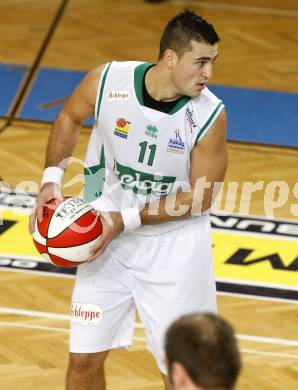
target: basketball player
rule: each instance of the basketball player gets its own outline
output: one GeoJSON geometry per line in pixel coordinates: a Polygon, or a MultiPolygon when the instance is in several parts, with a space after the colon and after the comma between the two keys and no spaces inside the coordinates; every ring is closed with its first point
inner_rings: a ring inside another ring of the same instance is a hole
{"type": "Polygon", "coordinates": [[[222,318],[213,314],[206,314],[191,314],[182,317],[171,325],[166,333],[165,346],[169,377],[174,390],[233,390],[241,368],[240,356],[232,327],[222,318]]]}
{"type": "Polygon", "coordinates": [[[163,336],[168,325],[182,315],[196,311],[216,312],[215,283],[213,273],[210,226],[208,213],[214,194],[214,183],[223,181],[227,163],[226,136],[226,117],[222,102],[208,90],[207,85],[212,75],[212,66],[218,54],[219,37],[211,24],[188,9],[170,20],[161,37],[159,58],[156,64],[133,62],[110,62],[89,72],[66,102],[55,122],[49,138],[46,156],[46,165],[36,206],[36,213],[31,218],[31,232],[34,228],[35,215],[41,220],[43,204],[53,197],[61,199],[60,187],[63,173],[61,162],[72,154],[77,141],[81,123],[95,111],[96,123],[91,135],[86,158],[86,198],[103,218],[103,233],[95,246],[88,263],[78,268],[72,299],[72,316],[70,332],[70,359],[67,378],[67,389],[105,389],[104,362],[110,349],[131,345],[132,341],[136,307],[145,328],[149,347],[166,381],[167,370],[164,364],[163,336]],[[85,321],[81,313],[92,312],[92,321],[85,321]]]}

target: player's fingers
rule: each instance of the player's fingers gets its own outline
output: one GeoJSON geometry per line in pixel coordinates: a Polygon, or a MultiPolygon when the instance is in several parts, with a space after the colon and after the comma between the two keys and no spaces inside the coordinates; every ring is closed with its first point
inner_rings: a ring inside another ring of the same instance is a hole
{"type": "Polygon", "coordinates": [[[88,263],[90,263],[97,259],[98,257],[102,255],[105,249],[103,248],[99,248],[97,251],[93,252],[93,254],[85,261],[88,263]]]}
{"type": "Polygon", "coordinates": [[[111,227],[106,219],[106,214],[110,214],[108,213],[104,213],[97,211],[94,210],[93,213],[94,214],[98,216],[102,219],[103,229],[102,234],[99,239],[94,246],[90,248],[90,256],[87,260],[87,264],[88,263],[93,261],[103,254],[106,248],[107,247],[114,236],[111,227]]]}
{"type": "Polygon", "coordinates": [[[87,263],[91,263],[92,262],[102,255],[104,253],[107,246],[107,244],[105,245],[103,245],[93,253],[94,254],[87,259],[87,263]]]}
{"type": "Polygon", "coordinates": [[[55,187],[54,188],[54,198],[58,200],[59,202],[63,202],[63,196],[59,188],[55,187]]]}
{"type": "MultiPolygon", "coordinates": [[[[41,222],[43,218],[43,208],[46,203],[51,199],[54,197],[50,196],[42,196],[37,199],[36,208],[36,215],[39,222],[41,222]]],[[[52,207],[55,208],[55,206],[52,207]]]]}
{"type": "Polygon", "coordinates": [[[35,224],[36,214],[35,210],[30,214],[29,219],[29,230],[30,234],[34,234],[33,233],[35,229],[35,224]]]}
{"type": "Polygon", "coordinates": [[[90,257],[86,260],[86,263],[91,263],[97,259],[104,251],[100,251],[94,255],[90,257]]]}
{"type": "Polygon", "coordinates": [[[36,206],[36,215],[39,222],[43,221],[42,220],[43,214],[43,207],[46,202],[40,200],[40,202],[39,200],[36,206]]]}
{"type": "Polygon", "coordinates": [[[94,256],[98,256],[101,251],[101,250],[103,246],[102,242],[101,241],[97,243],[96,244],[96,245],[90,248],[89,253],[90,251],[90,259],[96,257],[94,256]]]}
{"type": "Polygon", "coordinates": [[[102,255],[106,248],[108,244],[108,243],[107,239],[103,236],[100,237],[100,238],[94,246],[90,248],[90,256],[87,260],[87,263],[94,261],[97,258],[101,255],[102,255]]]}
{"type": "MultiPolygon", "coordinates": [[[[37,218],[39,222],[41,222],[43,218],[43,208],[46,202],[47,203],[51,198],[52,200],[53,196],[39,196],[36,201],[36,203],[33,211],[29,219],[29,230],[31,234],[34,232],[35,228],[35,219],[37,218]]],[[[59,193],[57,192],[56,196],[57,195],[56,199],[61,198],[61,201],[63,201],[63,197],[60,192],[60,196],[58,197],[59,193]]]]}

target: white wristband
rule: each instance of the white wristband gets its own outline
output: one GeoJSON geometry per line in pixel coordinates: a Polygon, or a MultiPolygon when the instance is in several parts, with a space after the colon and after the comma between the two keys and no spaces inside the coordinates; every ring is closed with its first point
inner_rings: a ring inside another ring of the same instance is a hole
{"type": "Polygon", "coordinates": [[[136,207],[132,207],[134,208],[128,208],[121,210],[121,215],[123,219],[124,226],[124,230],[129,230],[134,229],[140,226],[141,226],[141,221],[139,209],[136,207]]]}
{"type": "Polygon", "coordinates": [[[41,185],[42,185],[48,182],[56,183],[60,188],[62,180],[64,172],[65,171],[58,167],[49,167],[44,170],[43,176],[41,181],[41,185]]]}

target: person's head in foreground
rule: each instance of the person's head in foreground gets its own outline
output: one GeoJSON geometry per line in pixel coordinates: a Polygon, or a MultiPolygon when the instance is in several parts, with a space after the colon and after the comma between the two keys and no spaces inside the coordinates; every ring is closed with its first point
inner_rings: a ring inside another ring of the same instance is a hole
{"type": "Polygon", "coordinates": [[[235,388],[235,384],[241,368],[240,356],[236,340],[233,329],[229,323],[217,315],[207,313],[205,314],[193,314],[181,317],[170,326],[166,333],[165,346],[169,377],[174,390],[231,390],[235,388]]]}

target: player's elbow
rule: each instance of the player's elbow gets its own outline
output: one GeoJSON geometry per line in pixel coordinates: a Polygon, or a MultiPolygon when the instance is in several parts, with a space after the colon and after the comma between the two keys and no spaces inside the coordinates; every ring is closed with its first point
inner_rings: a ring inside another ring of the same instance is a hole
{"type": "Polygon", "coordinates": [[[78,129],[81,125],[82,121],[75,117],[67,108],[63,107],[57,116],[54,123],[54,126],[59,128],[78,129]]]}

